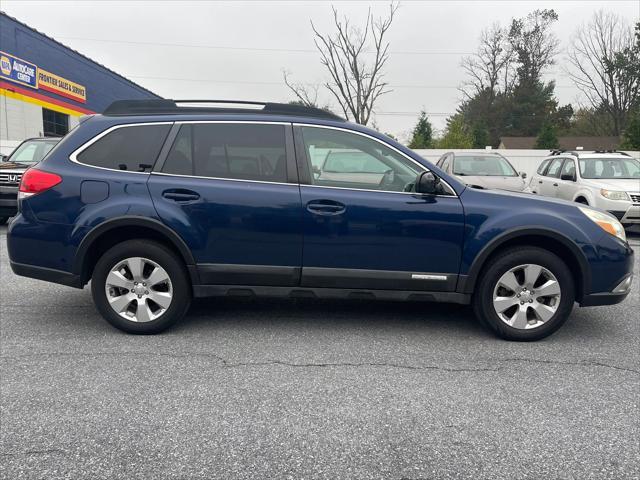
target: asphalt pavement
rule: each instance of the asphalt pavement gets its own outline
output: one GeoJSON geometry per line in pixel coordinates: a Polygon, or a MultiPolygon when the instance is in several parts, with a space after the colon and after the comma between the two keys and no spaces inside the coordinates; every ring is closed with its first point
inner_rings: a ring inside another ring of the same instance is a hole
{"type": "MultiPolygon", "coordinates": [[[[89,290],[79,290],[15,276],[9,268],[6,249],[6,227],[0,227],[0,479],[165,479],[331,479],[564,478],[569,479],[638,478],[640,474],[640,296],[637,255],[634,290],[622,305],[575,310],[565,326],[552,337],[536,343],[511,343],[496,339],[475,321],[468,307],[438,304],[349,301],[214,299],[196,301],[184,322],[163,335],[131,337],[112,328],[95,312],[89,290]]],[[[640,234],[630,240],[640,255],[640,234]]]]}

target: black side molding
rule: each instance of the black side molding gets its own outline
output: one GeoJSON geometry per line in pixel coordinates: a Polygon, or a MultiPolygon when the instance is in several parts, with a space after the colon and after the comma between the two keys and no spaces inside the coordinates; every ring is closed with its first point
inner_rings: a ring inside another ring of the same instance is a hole
{"type": "Polygon", "coordinates": [[[13,272],[17,275],[60,284],[76,288],[82,289],[83,287],[79,276],[72,273],[59,270],[19,263],[10,261],[10,265],[13,272]]]}
{"type": "Polygon", "coordinates": [[[218,297],[222,296],[237,297],[263,297],[347,299],[381,300],[440,302],[462,304],[469,304],[471,300],[471,295],[452,292],[440,292],[397,290],[377,290],[355,289],[327,288],[283,287],[277,287],[242,285],[193,285],[193,292],[195,297],[218,297]]]}

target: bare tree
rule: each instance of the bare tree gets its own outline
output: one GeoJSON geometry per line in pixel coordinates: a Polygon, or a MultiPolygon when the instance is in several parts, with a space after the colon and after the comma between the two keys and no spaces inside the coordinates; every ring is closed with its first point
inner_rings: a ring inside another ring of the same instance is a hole
{"type": "Polygon", "coordinates": [[[515,79],[512,62],[513,58],[513,52],[507,39],[507,33],[497,22],[490,27],[483,30],[480,37],[480,44],[475,54],[463,58],[461,64],[469,79],[463,83],[461,90],[467,98],[471,98],[487,90],[491,99],[495,98],[498,92],[507,92],[511,90],[515,79]]]}
{"type": "Polygon", "coordinates": [[[565,70],[567,74],[584,95],[591,107],[595,110],[602,109],[610,115],[613,126],[612,134],[620,135],[624,129],[629,111],[639,100],[640,76],[625,64],[625,55],[630,54],[630,61],[634,61],[634,38],[631,26],[624,17],[600,10],[595,14],[591,21],[581,26],[574,35],[568,53],[568,60],[572,68],[565,70]]]}
{"type": "Polygon", "coordinates": [[[520,19],[513,19],[509,31],[508,38],[519,65],[517,69],[519,84],[539,82],[544,69],[554,64],[554,57],[558,53],[559,41],[550,30],[553,23],[559,19],[557,13],[551,9],[537,10],[520,19]]]}
{"type": "Polygon", "coordinates": [[[296,97],[296,103],[310,107],[318,108],[318,100],[319,84],[311,85],[293,82],[290,79],[290,72],[283,70],[283,79],[286,86],[293,92],[296,97]]]}
{"type": "Polygon", "coordinates": [[[388,59],[389,43],[385,40],[385,36],[391,25],[398,7],[396,3],[390,3],[388,16],[375,19],[369,9],[363,30],[354,28],[346,16],[341,17],[336,8],[332,6],[335,32],[331,34],[320,33],[312,21],[311,25],[316,37],[315,44],[321,55],[321,62],[328,70],[331,80],[324,84],[337,101],[345,116],[365,126],[369,121],[376,102],[382,95],[389,92],[387,83],[383,79],[383,69],[388,59]],[[365,60],[368,55],[372,55],[373,59],[369,61],[365,60]]]}

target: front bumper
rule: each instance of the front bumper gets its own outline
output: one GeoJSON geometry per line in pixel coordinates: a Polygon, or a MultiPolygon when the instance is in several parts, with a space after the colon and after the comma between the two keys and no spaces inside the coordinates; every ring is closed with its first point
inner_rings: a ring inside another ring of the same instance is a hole
{"type": "Polygon", "coordinates": [[[17,212],[17,204],[18,188],[9,186],[0,186],[0,217],[9,217],[14,216],[17,212]]]}
{"type": "Polygon", "coordinates": [[[604,292],[588,294],[583,297],[580,303],[581,307],[594,306],[612,305],[623,302],[631,291],[631,288],[633,280],[633,273],[628,273],[622,278],[610,292],[604,292]]]}
{"type": "Polygon", "coordinates": [[[640,224],[640,204],[635,204],[630,206],[627,210],[608,210],[611,214],[615,216],[621,223],[626,224],[640,224]]]}

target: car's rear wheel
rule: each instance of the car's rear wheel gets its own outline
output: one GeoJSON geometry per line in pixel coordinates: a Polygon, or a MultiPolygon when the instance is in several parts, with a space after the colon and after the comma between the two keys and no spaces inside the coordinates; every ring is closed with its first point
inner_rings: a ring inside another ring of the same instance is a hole
{"type": "Polygon", "coordinates": [[[189,279],[181,260],[173,253],[160,244],[144,240],[132,240],[118,244],[106,252],[98,261],[93,272],[91,290],[97,309],[110,324],[128,333],[151,334],[163,331],[182,318],[188,309],[191,296],[189,279]]]}
{"type": "Polygon", "coordinates": [[[573,278],[567,265],[556,255],[546,250],[533,247],[519,247],[508,250],[494,258],[483,273],[474,295],[473,304],[476,315],[499,336],[507,340],[530,341],[541,339],[555,332],[567,319],[573,307],[575,299],[575,288],[573,278]]]}

